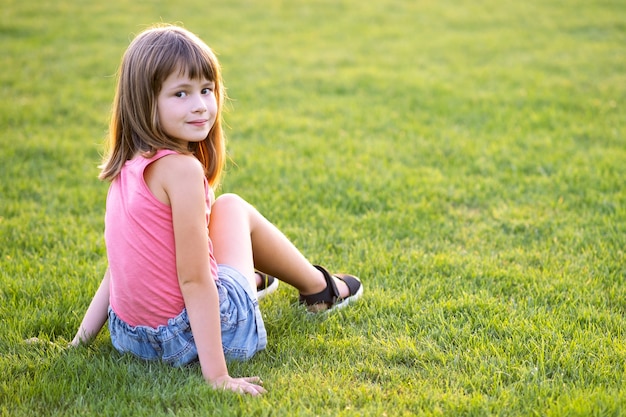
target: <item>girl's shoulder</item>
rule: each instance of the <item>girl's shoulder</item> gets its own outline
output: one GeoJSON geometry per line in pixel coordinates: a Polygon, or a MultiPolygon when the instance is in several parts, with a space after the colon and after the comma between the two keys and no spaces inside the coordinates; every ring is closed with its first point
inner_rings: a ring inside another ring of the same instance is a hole
{"type": "Polygon", "coordinates": [[[166,152],[159,154],[160,150],[155,156],[157,157],[150,165],[150,170],[164,179],[167,178],[175,181],[180,180],[199,179],[204,178],[204,170],[200,161],[194,156],[190,154],[184,154],[176,152],[166,152]]]}
{"type": "Polygon", "coordinates": [[[195,187],[203,187],[205,180],[203,167],[200,162],[193,155],[189,155],[173,152],[161,156],[149,164],[144,171],[144,179],[146,184],[154,196],[163,203],[170,205],[172,192],[176,190],[189,190],[195,187]]]}
{"type": "Polygon", "coordinates": [[[182,170],[196,170],[199,168],[202,172],[202,167],[201,163],[194,155],[188,154],[184,154],[172,151],[154,155],[158,157],[154,162],[164,165],[171,169],[182,170]]]}

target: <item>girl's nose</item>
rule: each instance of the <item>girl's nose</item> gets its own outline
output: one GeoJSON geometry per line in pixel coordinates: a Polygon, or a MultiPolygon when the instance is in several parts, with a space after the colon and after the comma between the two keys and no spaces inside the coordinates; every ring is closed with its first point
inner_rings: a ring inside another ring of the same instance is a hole
{"type": "Polygon", "coordinates": [[[205,101],[202,96],[197,96],[194,102],[193,112],[194,111],[195,112],[202,113],[207,111],[208,109],[207,105],[205,101]]]}

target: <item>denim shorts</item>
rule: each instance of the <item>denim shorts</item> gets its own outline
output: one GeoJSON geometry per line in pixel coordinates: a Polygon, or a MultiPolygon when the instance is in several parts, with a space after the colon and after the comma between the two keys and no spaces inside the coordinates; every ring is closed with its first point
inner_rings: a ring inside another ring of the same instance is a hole
{"type": "MultiPolygon", "coordinates": [[[[265,347],[268,340],[256,296],[245,276],[236,270],[226,265],[219,265],[217,285],[221,323],[221,332],[223,351],[227,360],[246,360],[265,347]]],[[[119,318],[109,306],[109,328],[113,345],[119,353],[130,353],[144,360],[161,360],[176,367],[183,366],[196,361],[198,356],[186,309],[177,316],[168,320],[167,325],[161,325],[156,328],[145,326],[130,326],[119,318]]]]}

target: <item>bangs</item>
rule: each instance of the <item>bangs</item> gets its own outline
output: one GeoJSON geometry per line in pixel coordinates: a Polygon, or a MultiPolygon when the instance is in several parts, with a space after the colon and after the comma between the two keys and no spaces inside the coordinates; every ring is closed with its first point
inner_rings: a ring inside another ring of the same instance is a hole
{"type": "Polygon", "coordinates": [[[213,54],[209,51],[205,51],[195,45],[182,44],[180,49],[175,54],[176,67],[180,75],[184,75],[194,80],[205,79],[209,81],[216,82],[216,75],[215,64],[213,54]]]}
{"type": "Polygon", "coordinates": [[[165,79],[171,74],[177,71],[181,75],[187,76],[191,79],[198,80],[205,79],[212,82],[219,83],[219,68],[216,57],[210,48],[198,40],[197,42],[193,39],[188,39],[191,35],[170,31],[162,40],[162,44],[157,46],[155,50],[161,57],[155,57],[155,63],[159,63],[158,68],[155,73],[157,85],[160,86],[165,79]]]}

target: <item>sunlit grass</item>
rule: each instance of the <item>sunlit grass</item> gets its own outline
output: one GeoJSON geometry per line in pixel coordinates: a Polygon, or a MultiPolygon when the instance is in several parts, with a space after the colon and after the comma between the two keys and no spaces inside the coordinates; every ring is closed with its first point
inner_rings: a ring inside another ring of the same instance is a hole
{"type": "Polygon", "coordinates": [[[626,141],[624,137],[626,84],[626,35],[621,2],[381,1],[377,2],[187,1],[184,5],[126,1],[33,3],[7,0],[0,15],[0,234],[0,405],[1,415],[388,415],[621,415],[626,407],[625,379],[626,248],[626,141]],[[130,39],[145,26],[158,21],[180,22],[206,40],[219,54],[230,98],[226,115],[231,160],[221,192],[236,192],[252,202],[287,234],[313,262],[361,275],[366,291],[361,303],[328,317],[310,317],[296,305],[297,293],[285,285],[262,303],[269,339],[268,349],[248,362],[230,364],[232,375],[261,375],[270,393],[258,400],[210,390],[196,367],[180,370],[118,356],[104,331],[91,348],[66,350],[106,266],[102,229],[107,186],[96,179],[119,60],[130,39]],[[37,346],[23,342],[33,336],[44,341],[37,346]]]}

